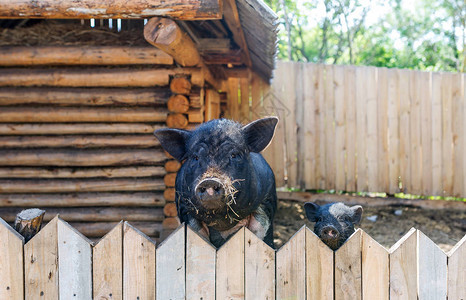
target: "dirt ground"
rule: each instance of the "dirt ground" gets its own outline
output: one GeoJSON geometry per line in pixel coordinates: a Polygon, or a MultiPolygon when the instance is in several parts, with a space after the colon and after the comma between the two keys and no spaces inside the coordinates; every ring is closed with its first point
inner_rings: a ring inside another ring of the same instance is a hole
{"type": "MultiPolygon", "coordinates": [[[[446,252],[450,250],[466,233],[466,210],[433,210],[409,207],[397,206],[383,206],[379,207],[364,207],[363,220],[358,227],[362,229],[382,245],[388,249],[413,227],[420,230],[436,243],[440,248],[446,252]],[[375,222],[366,218],[376,219],[375,222]]],[[[274,223],[274,242],[277,249],[289,240],[294,233],[306,224],[313,231],[313,224],[307,220],[303,207],[303,203],[287,200],[279,199],[278,208],[274,223]]]]}

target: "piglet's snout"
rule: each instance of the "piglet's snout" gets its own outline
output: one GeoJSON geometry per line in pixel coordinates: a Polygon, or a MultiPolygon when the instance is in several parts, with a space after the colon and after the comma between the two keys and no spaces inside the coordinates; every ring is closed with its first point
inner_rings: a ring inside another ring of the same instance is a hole
{"type": "Polygon", "coordinates": [[[330,226],[324,226],[326,227],[322,228],[322,237],[325,239],[338,239],[339,237],[339,233],[337,229],[333,226],[329,225],[330,226]]]}
{"type": "Polygon", "coordinates": [[[200,199],[203,206],[209,209],[213,209],[218,208],[224,205],[223,200],[225,193],[225,189],[223,183],[219,179],[215,178],[208,178],[201,180],[195,189],[196,196],[200,199]]]}

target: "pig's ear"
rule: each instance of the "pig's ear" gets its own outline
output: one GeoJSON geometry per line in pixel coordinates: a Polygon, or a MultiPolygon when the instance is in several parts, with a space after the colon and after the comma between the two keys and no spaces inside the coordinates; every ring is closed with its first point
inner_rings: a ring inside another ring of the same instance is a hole
{"type": "Polygon", "coordinates": [[[304,207],[308,220],[312,222],[316,222],[318,218],[318,211],[320,207],[319,205],[311,202],[306,202],[304,205],[304,207]]]}
{"type": "Polygon", "coordinates": [[[186,141],[190,136],[191,133],[189,131],[177,129],[159,129],[154,132],[155,137],[160,141],[162,147],[171,155],[176,159],[181,162],[183,160],[186,153],[186,141]]]}
{"type": "Polygon", "coordinates": [[[354,213],[352,218],[352,222],[355,224],[359,224],[361,222],[363,210],[362,206],[358,205],[356,205],[351,207],[351,211],[352,209],[354,213]]]}
{"type": "Polygon", "coordinates": [[[273,138],[276,126],[278,122],[278,117],[267,117],[252,122],[242,127],[242,131],[249,149],[249,151],[253,152],[258,153],[265,149],[269,144],[273,138]]]}

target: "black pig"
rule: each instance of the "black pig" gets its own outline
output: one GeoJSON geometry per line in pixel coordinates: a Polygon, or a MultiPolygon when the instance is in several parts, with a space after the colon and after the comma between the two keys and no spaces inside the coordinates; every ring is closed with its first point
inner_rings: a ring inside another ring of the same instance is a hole
{"type": "Polygon", "coordinates": [[[243,126],[236,122],[225,119],[219,119],[210,121],[201,125],[193,131],[189,131],[177,129],[161,129],[154,132],[164,149],[183,164],[178,172],[175,185],[176,193],[176,204],[179,218],[208,239],[217,247],[221,246],[228,238],[243,226],[246,226],[267,244],[273,247],[273,219],[277,205],[277,200],[274,175],[270,167],[259,152],[266,148],[273,136],[278,119],[274,116],[255,121],[243,126]]]}
{"type": "Polygon", "coordinates": [[[342,203],[341,202],[328,204],[321,206],[311,202],[306,202],[304,206],[307,218],[312,222],[316,223],[314,227],[314,233],[328,246],[333,250],[336,250],[355,232],[354,225],[360,223],[362,216],[363,208],[359,205],[349,207],[342,203]]]}

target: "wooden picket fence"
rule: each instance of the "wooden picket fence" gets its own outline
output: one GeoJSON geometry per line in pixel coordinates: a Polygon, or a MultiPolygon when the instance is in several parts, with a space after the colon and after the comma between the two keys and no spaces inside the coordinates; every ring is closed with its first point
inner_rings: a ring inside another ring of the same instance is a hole
{"type": "Polygon", "coordinates": [[[281,248],[277,251],[269,247],[248,230],[243,228],[218,250],[213,247],[190,228],[182,226],[157,247],[154,242],[127,222],[121,222],[95,245],[64,221],[57,216],[26,244],[21,236],[0,218],[0,299],[194,299],[414,299],[466,299],[466,235],[447,255],[422,233],[413,228],[389,250],[381,246],[366,233],[359,228],[338,251],[334,252],[321,242],[314,233],[304,226],[281,248]]]}
{"type": "Polygon", "coordinates": [[[243,122],[270,114],[279,116],[280,122],[274,140],[264,153],[275,172],[278,186],[298,187],[305,189],[382,192],[393,194],[401,191],[412,194],[466,197],[466,155],[466,110],[465,85],[466,77],[464,73],[444,73],[370,67],[345,66],[287,62],[278,62],[271,87],[266,86],[253,77],[248,83],[247,79],[230,80],[230,89],[241,90],[233,94],[228,106],[229,116],[243,122]]]}

